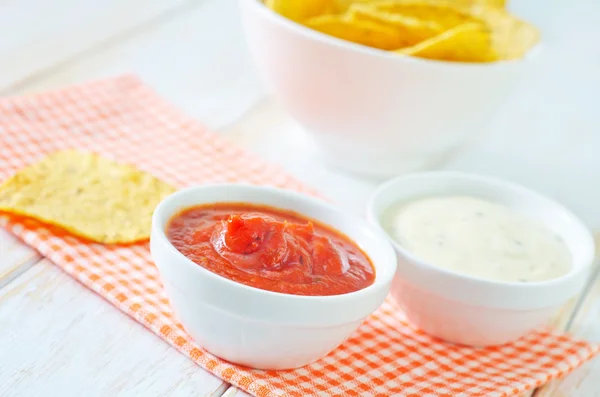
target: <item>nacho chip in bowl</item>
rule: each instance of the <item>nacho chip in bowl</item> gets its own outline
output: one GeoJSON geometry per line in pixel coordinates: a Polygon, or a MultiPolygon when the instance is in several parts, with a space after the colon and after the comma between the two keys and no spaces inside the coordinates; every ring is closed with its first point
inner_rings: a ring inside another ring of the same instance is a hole
{"type": "Polygon", "coordinates": [[[291,0],[265,0],[265,4],[276,12],[319,32],[359,44],[396,53],[435,60],[461,62],[478,62],[482,63],[523,58],[540,40],[538,29],[506,12],[506,0],[309,0],[305,1],[291,0]]]}
{"type": "Polygon", "coordinates": [[[396,51],[401,54],[436,60],[471,62],[488,62],[496,59],[496,54],[493,50],[490,31],[485,28],[482,24],[476,23],[467,23],[450,29],[435,37],[419,43],[412,47],[404,48],[396,51]]]}
{"type": "Polygon", "coordinates": [[[391,50],[401,47],[403,42],[401,33],[397,30],[384,25],[365,20],[355,20],[344,15],[326,15],[310,19],[305,23],[308,27],[325,34],[359,44],[384,50],[391,50]]]}

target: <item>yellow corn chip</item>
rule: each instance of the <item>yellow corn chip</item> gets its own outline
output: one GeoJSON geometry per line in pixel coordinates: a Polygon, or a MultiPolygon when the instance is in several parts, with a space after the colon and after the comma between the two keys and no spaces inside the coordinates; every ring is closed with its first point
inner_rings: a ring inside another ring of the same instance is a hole
{"type": "Polygon", "coordinates": [[[464,3],[464,5],[479,5],[488,6],[505,9],[507,4],[506,0],[451,0],[460,3],[464,3]]]}
{"type": "Polygon", "coordinates": [[[372,7],[381,12],[392,14],[398,14],[406,17],[410,17],[422,21],[433,22],[440,26],[445,30],[474,21],[474,19],[469,13],[467,7],[459,7],[450,0],[443,1],[427,0],[384,0],[373,3],[372,7]]]}
{"type": "Polygon", "coordinates": [[[500,9],[492,7],[472,7],[471,14],[476,18],[482,21],[489,28],[492,33],[492,41],[495,52],[498,54],[498,58],[504,60],[509,60],[521,58],[533,47],[540,41],[540,32],[533,26],[520,20],[500,9]]]}
{"type": "MultiPolygon", "coordinates": [[[[536,28],[514,17],[501,8],[489,5],[492,1],[474,0],[384,0],[373,3],[372,7],[378,10],[416,18],[422,20],[432,20],[442,24],[444,28],[452,28],[472,22],[481,22],[491,34],[491,45],[494,56],[490,59],[497,60],[509,60],[523,57],[539,40],[539,33],[536,28]]],[[[461,28],[459,37],[463,37],[466,33],[465,28],[461,28]]],[[[488,54],[483,54],[481,58],[486,58],[488,54]]]]}
{"type": "Polygon", "coordinates": [[[401,47],[411,46],[442,33],[443,29],[442,25],[433,20],[423,20],[413,17],[379,10],[370,4],[356,3],[348,9],[347,14],[350,19],[358,21],[368,21],[389,27],[396,30],[400,33],[402,40],[401,47]]]}
{"type": "Polygon", "coordinates": [[[348,8],[355,4],[372,4],[377,2],[379,0],[335,0],[336,11],[340,13],[341,13],[345,12],[348,8]]]}
{"type": "Polygon", "coordinates": [[[490,33],[481,23],[468,23],[451,29],[433,38],[422,42],[412,47],[402,49],[395,51],[398,53],[413,56],[437,60],[467,62],[486,62],[493,61],[496,57],[492,49],[490,33]]]}
{"type": "Polygon", "coordinates": [[[334,15],[327,15],[310,19],[306,22],[306,26],[325,34],[366,46],[387,50],[397,49],[402,46],[402,38],[398,30],[369,21],[352,20],[346,16],[334,15]]]}
{"type": "MultiPolygon", "coordinates": [[[[475,5],[484,6],[489,6],[499,8],[506,8],[506,0],[445,0],[449,5],[468,6],[477,6],[475,5]]],[[[424,0],[422,1],[434,3],[439,2],[439,0],[424,0]]]]}
{"type": "Polygon", "coordinates": [[[301,22],[309,18],[334,12],[336,9],[336,5],[334,0],[265,0],[265,5],[276,12],[285,17],[298,22],[301,22]]]}
{"type": "MultiPolygon", "coordinates": [[[[500,7],[494,6],[495,1],[471,0],[426,0],[436,7],[450,9],[460,13],[485,24],[492,34],[492,45],[496,53],[499,60],[508,60],[522,58],[540,39],[540,34],[537,28],[513,16],[500,7]]],[[[395,0],[396,3],[411,4],[418,0],[395,0]]]]}
{"type": "Polygon", "coordinates": [[[175,189],[152,176],[128,165],[120,164],[92,153],[69,150],[57,152],[20,171],[0,186],[0,212],[29,217],[45,223],[57,226],[77,236],[101,243],[129,243],[147,239],[150,233],[152,214],[156,205],[175,189]]]}
{"type": "Polygon", "coordinates": [[[434,59],[470,62],[487,62],[522,58],[539,40],[539,33],[536,28],[512,16],[505,9],[507,0],[305,0],[265,0],[266,4],[277,12],[323,33],[370,47],[434,59]],[[437,58],[436,54],[441,54],[442,58],[437,58]],[[461,47],[449,48],[454,45],[461,47]],[[481,54],[474,53],[483,50],[481,54]],[[467,44],[470,39],[473,43],[467,44]]]}
{"type": "MultiPolygon", "coordinates": [[[[449,3],[464,6],[480,5],[497,7],[500,8],[506,8],[506,0],[444,0],[449,3]]],[[[349,7],[355,4],[362,4],[375,5],[386,0],[334,0],[337,12],[342,12],[346,11],[349,7]]],[[[426,4],[435,3],[439,0],[419,0],[421,3],[426,4]]],[[[416,0],[412,0],[413,3],[416,0]]]]}

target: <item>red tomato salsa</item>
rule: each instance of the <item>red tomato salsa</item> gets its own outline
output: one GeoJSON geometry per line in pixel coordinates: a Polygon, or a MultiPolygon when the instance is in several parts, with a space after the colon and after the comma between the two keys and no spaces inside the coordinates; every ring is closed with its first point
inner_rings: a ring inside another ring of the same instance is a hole
{"type": "Polygon", "coordinates": [[[289,294],[318,296],[335,295],[357,291],[374,283],[375,272],[369,258],[348,237],[326,226],[291,212],[270,207],[239,203],[218,203],[189,208],[176,215],[170,220],[166,231],[168,239],[184,255],[197,264],[219,275],[243,284],[266,290],[289,294]]]}

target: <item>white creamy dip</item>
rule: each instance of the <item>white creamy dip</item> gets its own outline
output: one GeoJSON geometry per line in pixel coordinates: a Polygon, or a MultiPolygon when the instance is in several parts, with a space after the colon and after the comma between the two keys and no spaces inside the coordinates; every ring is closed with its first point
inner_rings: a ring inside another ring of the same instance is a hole
{"type": "Polygon", "coordinates": [[[570,271],[572,259],[569,250],[561,238],[539,222],[532,220],[505,206],[478,198],[466,196],[434,196],[396,205],[384,215],[383,224],[396,241],[415,256],[433,265],[463,274],[496,281],[523,282],[542,281],[562,276],[570,271]]]}

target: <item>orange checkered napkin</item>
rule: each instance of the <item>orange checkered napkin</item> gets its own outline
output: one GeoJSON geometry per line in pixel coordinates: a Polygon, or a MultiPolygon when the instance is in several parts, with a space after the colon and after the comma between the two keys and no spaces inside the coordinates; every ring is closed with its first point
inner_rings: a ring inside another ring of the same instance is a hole
{"type": "MultiPolygon", "coordinates": [[[[292,396],[508,396],[531,389],[572,370],[598,352],[598,347],[546,330],[533,333],[512,344],[501,347],[480,349],[456,346],[435,340],[415,329],[387,302],[361,326],[345,344],[325,358],[304,368],[288,371],[260,371],[236,366],[216,358],[195,344],[176,321],[165,296],[146,243],[123,248],[84,243],[69,236],[52,235],[52,231],[32,221],[3,218],[4,226],[83,284],[144,325],[207,370],[248,392],[261,397],[292,396]]],[[[269,184],[309,192],[306,188],[277,168],[236,147],[206,130],[203,126],[171,106],[133,76],[125,76],[34,96],[0,99],[0,180],[4,180],[21,168],[40,159],[46,154],[60,149],[75,148],[91,150],[119,161],[131,163],[179,187],[222,181],[241,181],[259,184],[269,184]]]]}

